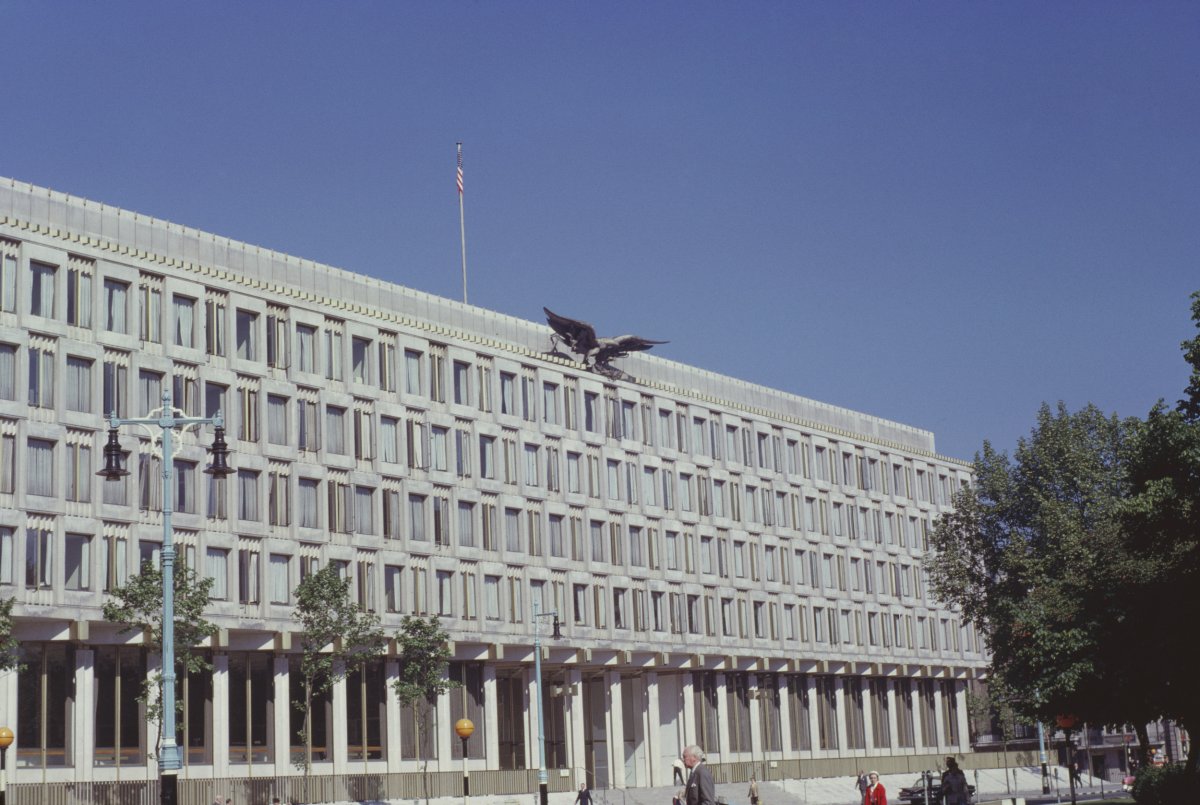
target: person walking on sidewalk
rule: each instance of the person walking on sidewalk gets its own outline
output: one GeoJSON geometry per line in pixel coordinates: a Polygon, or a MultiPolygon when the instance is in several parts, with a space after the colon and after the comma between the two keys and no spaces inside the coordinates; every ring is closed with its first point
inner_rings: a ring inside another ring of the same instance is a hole
{"type": "Polygon", "coordinates": [[[887,800],[885,787],[879,781],[879,774],[873,770],[868,776],[868,785],[863,797],[862,805],[887,805],[887,800]]]}
{"type": "Polygon", "coordinates": [[[758,805],[759,801],[759,791],[756,779],[753,775],[750,780],[748,794],[750,805],[758,805]]]}
{"type": "Polygon", "coordinates": [[[716,805],[715,784],[711,773],[703,763],[703,751],[699,746],[693,745],[683,749],[682,758],[685,766],[690,770],[685,797],[685,805],[716,805]]]}
{"type": "Polygon", "coordinates": [[[970,793],[965,773],[959,768],[955,757],[946,757],[947,770],[941,775],[941,789],[945,805],[970,805],[970,793]]]}

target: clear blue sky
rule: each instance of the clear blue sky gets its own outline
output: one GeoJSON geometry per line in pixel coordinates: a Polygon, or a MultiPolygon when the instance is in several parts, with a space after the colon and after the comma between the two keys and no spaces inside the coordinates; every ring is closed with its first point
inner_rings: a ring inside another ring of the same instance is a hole
{"type": "Polygon", "coordinates": [[[986,439],[1011,450],[1043,400],[1141,415],[1159,398],[1177,399],[1188,375],[1177,344],[1192,333],[1188,296],[1200,283],[1200,3],[728,2],[338,2],[9,2],[3,14],[0,174],[452,297],[462,298],[454,142],[464,141],[470,302],[540,322],[542,306],[593,322],[602,334],[633,333],[672,342],[655,350],[662,356],[935,431],[939,452],[969,459],[986,439]]]}

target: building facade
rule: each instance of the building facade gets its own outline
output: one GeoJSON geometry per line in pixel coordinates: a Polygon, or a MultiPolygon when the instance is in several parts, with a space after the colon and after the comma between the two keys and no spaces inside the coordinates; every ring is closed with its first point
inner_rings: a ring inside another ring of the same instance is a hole
{"type": "Polygon", "coordinates": [[[466,751],[473,775],[538,768],[533,609],[558,612],[563,638],[542,623],[546,758],[556,788],[666,785],[681,747],[699,742],[714,765],[760,769],[759,778],[799,773],[805,762],[852,757],[882,767],[887,759],[967,750],[966,685],[987,665],[980,639],[954,614],[930,600],[921,567],[927,532],[971,472],[967,463],[936,455],[931,433],[646,355],[622,360],[630,379],[612,380],[548,353],[550,328],[6,179],[0,188],[0,598],[13,598],[24,668],[0,675],[0,723],[15,730],[10,781],[50,783],[154,779],[155,729],[136,700],[137,684],[157,663],[136,635],[122,634],[100,614],[106,593],[157,558],[162,539],[161,461],[147,431],[121,429],[130,475],[120,482],[98,478],[108,414],[144,416],[171,390],[175,406],[195,417],[224,412],[235,474],[222,480],[203,474],[211,431],[185,435],[175,462],[173,533],[181,562],[214,579],[210,616],[221,628],[206,650],[214,671],[180,680],[183,780],[285,778],[301,773],[293,589],[306,574],[333,562],[350,581],[358,603],[394,631],[405,614],[437,614],[451,636],[457,689],[440,699],[429,730],[399,708],[388,682],[398,671],[390,657],[353,671],[316,707],[315,775],[415,774],[426,759],[436,772],[459,772],[463,750],[451,727],[464,714],[477,724],[466,751]]]}

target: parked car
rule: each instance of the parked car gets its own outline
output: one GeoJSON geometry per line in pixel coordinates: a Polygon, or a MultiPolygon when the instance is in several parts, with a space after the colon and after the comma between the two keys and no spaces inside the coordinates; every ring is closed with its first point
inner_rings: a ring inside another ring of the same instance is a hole
{"type": "MultiPolygon", "coordinates": [[[[922,779],[918,778],[912,786],[901,788],[896,796],[897,800],[913,805],[926,805],[925,789],[922,779]]],[[[930,779],[929,797],[928,801],[930,805],[942,805],[940,778],[934,777],[930,779]]],[[[975,796],[975,786],[968,784],[968,789],[972,803],[975,796]]]]}

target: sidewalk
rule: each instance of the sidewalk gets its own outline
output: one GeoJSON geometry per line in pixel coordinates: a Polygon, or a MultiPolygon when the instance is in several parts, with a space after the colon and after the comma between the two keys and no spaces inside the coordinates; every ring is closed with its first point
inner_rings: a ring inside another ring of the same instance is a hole
{"type": "MultiPolygon", "coordinates": [[[[856,777],[845,777],[774,781],[760,781],[760,805],[857,805],[861,801],[856,788],[856,777]]],[[[965,770],[969,782],[976,787],[976,802],[1015,797],[1042,797],[1040,768],[1026,766],[1007,769],[965,770]]],[[[677,788],[671,786],[649,788],[599,789],[591,791],[594,805],[671,805],[671,799],[677,788]]],[[[469,805],[538,805],[537,793],[470,797],[469,805]]],[[[919,784],[918,773],[881,775],[890,803],[903,804],[897,797],[899,789],[919,784]]],[[[721,783],[716,786],[717,796],[729,805],[749,805],[746,783],[721,783]]],[[[1058,792],[1063,802],[1069,802],[1069,784],[1065,767],[1050,766],[1050,796],[1058,792]]],[[[326,803],[320,805],[425,805],[425,800],[392,800],[347,801],[326,803]]],[[[549,794],[549,805],[574,805],[576,791],[549,794]]],[[[1084,775],[1078,792],[1098,793],[1101,789],[1101,779],[1084,775]]],[[[463,797],[430,798],[427,805],[463,805],[463,797]]],[[[1104,782],[1103,789],[1108,796],[1122,796],[1120,785],[1104,782]]]]}

